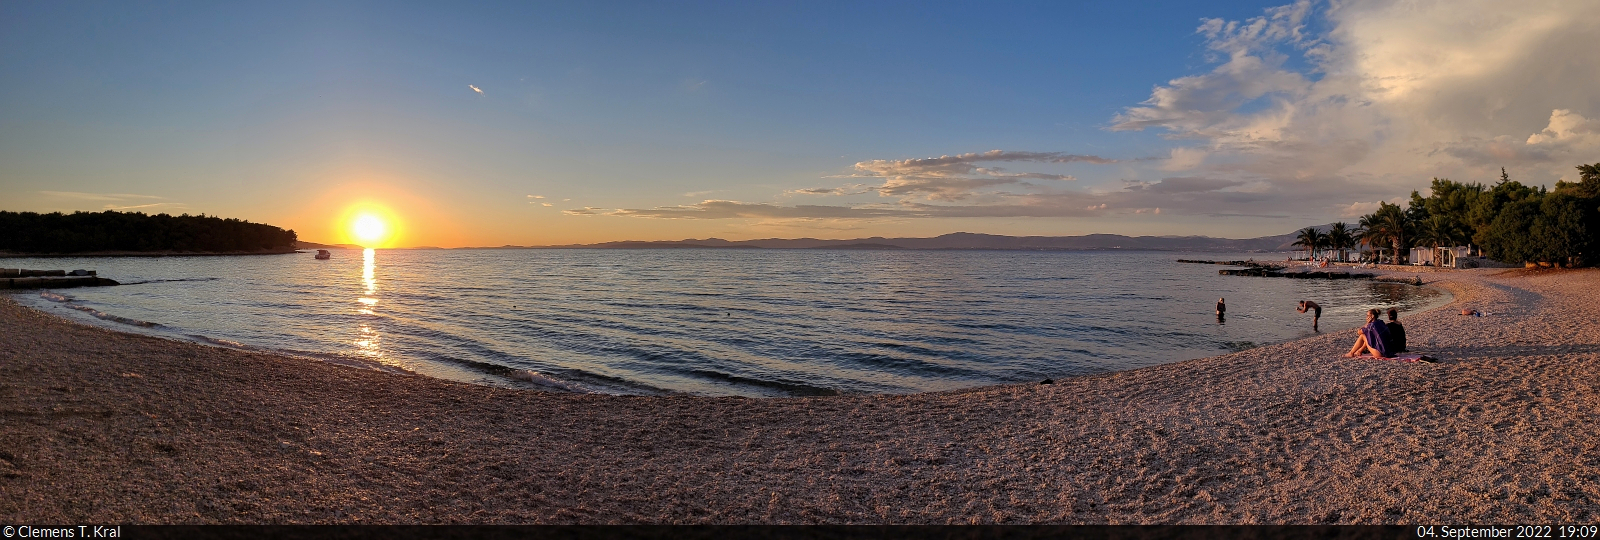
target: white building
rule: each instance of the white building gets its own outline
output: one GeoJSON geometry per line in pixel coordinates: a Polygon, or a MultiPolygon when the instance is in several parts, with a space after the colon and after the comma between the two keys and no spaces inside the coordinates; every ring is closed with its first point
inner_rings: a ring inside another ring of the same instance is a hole
{"type": "Polygon", "coordinates": [[[1439,267],[1447,267],[1454,268],[1467,267],[1466,262],[1472,259],[1470,255],[1470,247],[1459,246],[1457,247],[1442,247],[1438,248],[1422,247],[1413,247],[1410,252],[1410,260],[1413,265],[1429,265],[1439,267]]]}

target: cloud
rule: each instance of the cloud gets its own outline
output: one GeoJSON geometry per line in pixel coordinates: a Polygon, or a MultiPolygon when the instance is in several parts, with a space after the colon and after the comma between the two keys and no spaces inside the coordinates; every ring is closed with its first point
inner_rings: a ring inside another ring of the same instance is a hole
{"type": "Polygon", "coordinates": [[[544,199],[545,197],[541,195],[527,195],[528,198],[537,199],[544,199]]]}
{"type": "Polygon", "coordinates": [[[870,191],[860,184],[838,187],[832,187],[812,188],[788,190],[785,194],[812,195],[833,196],[856,195],[862,194],[870,191]]]}
{"type": "Polygon", "coordinates": [[[1110,164],[1117,160],[1090,155],[1080,155],[1055,152],[1028,152],[993,150],[988,152],[941,156],[936,158],[862,161],[854,165],[855,172],[843,177],[856,178],[882,178],[885,183],[875,188],[883,196],[916,197],[951,202],[961,201],[977,197],[987,188],[1012,185],[1027,185],[1029,180],[1052,181],[1075,181],[1074,175],[1037,172],[1012,172],[1000,167],[979,167],[979,163],[1014,162],[1027,162],[1053,164],[1075,163],[1110,164]]]}
{"type": "Polygon", "coordinates": [[[99,201],[123,201],[133,199],[164,199],[164,197],[148,195],[132,194],[104,193],[72,192],[60,191],[40,191],[41,194],[54,197],[99,201]]]}
{"type": "Polygon", "coordinates": [[[474,85],[470,84],[469,83],[469,88],[473,91],[480,95],[485,95],[483,91],[474,85]]]}
{"type": "Polygon", "coordinates": [[[587,207],[583,208],[563,210],[563,213],[568,215],[589,216],[602,214],[605,208],[587,207]]]}
{"type": "Polygon", "coordinates": [[[1189,193],[1215,191],[1244,184],[1242,181],[1197,177],[1170,177],[1154,183],[1139,183],[1131,185],[1126,189],[1133,191],[1147,191],[1157,193],[1189,193]]]}
{"type": "Polygon", "coordinates": [[[106,210],[129,210],[146,208],[167,207],[182,207],[186,205],[180,203],[164,202],[162,203],[154,203],[135,205],[125,205],[107,204],[102,207],[106,210]]]}
{"type": "Polygon", "coordinates": [[[1547,183],[1600,153],[1600,70],[1600,1],[1566,0],[1416,2],[1397,0],[1352,0],[1328,3],[1303,1],[1266,10],[1262,16],[1240,21],[1204,20],[1197,30],[1213,67],[1157,85],[1146,100],[1113,116],[1111,131],[1155,130],[1181,144],[1159,168],[1186,176],[1238,179],[1283,207],[1320,214],[1345,213],[1350,209],[1328,205],[1324,196],[1346,201],[1387,199],[1426,187],[1427,179],[1437,176],[1472,181],[1492,180],[1501,165],[1526,182],[1547,183]]]}
{"type": "Polygon", "coordinates": [[[180,208],[187,205],[176,202],[155,202],[139,204],[128,204],[142,201],[166,199],[164,197],[149,195],[118,193],[100,193],[57,191],[40,191],[39,193],[50,197],[86,201],[106,202],[101,208],[105,210],[114,210],[118,211],[150,208],[169,207],[180,208]]]}
{"type": "Polygon", "coordinates": [[[1070,207],[1038,200],[1023,200],[1008,204],[966,205],[929,204],[905,202],[895,204],[851,206],[835,205],[805,205],[785,206],[768,203],[754,203],[724,200],[708,200],[697,204],[661,207],[650,209],[620,209],[610,213],[619,216],[668,219],[814,219],[852,220],[904,218],[1042,217],[1065,217],[1099,215],[1108,207],[1105,203],[1076,207],[1070,207]]]}
{"type": "Polygon", "coordinates": [[[1339,206],[1339,216],[1346,218],[1357,218],[1375,212],[1380,206],[1380,201],[1374,201],[1370,202],[1356,202],[1346,206],[1339,206]]]}

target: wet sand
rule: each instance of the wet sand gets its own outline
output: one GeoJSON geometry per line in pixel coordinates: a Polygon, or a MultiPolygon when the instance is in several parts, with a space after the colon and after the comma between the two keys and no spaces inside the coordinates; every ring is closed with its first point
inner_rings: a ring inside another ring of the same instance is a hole
{"type": "Polygon", "coordinates": [[[1439,365],[1339,358],[1356,337],[1353,329],[1232,354],[1118,373],[948,393],[771,399],[565,395],[484,387],[111,332],[24,309],[0,295],[0,516],[14,523],[1501,523],[1591,524],[1600,513],[1600,270],[1513,272],[1480,270],[1424,276],[1457,295],[1454,305],[1403,318],[1413,349],[1443,358],[1439,365]],[[1490,312],[1481,318],[1456,315],[1462,306],[1490,312]]]}

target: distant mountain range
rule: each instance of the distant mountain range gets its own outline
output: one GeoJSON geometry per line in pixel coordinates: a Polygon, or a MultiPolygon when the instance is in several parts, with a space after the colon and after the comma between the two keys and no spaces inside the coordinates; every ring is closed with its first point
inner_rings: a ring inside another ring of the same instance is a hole
{"type": "MultiPolygon", "coordinates": [[[[1011,236],[958,232],[931,238],[891,238],[877,237],[843,240],[828,240],[809,238],[732,241],[714,238],[673,241],[628,241],[552,246],[527,246],[563,249],[661,249],[684,248],[897,250],[903,249],[926,250],[951,249],[977,250],[1121,250],[1196,251],[1229,252],[1277,252],[1294,250],[1297,232],[1247,239],[1230,239],[1201,236],[1130,236],[1110,234],[1094,234],[1078,236],[1011,236]]],[[[525,246],[503,246],[503,248],[519,248],[525,246]]],[[[1318,226],[1323,231],[1328,226],[1318,226]]]]}
{"type": "MultiPolygon", "coordinates": [[[[715,238],[674,241],[620,241],[599,243],[540,246],[507,245],[495,247],[458,248],[464,249],[815,249],[856,250],[1148,250],[1159,251],[1260,252],[1280,252],[1298,250],[1292,244],[1298,235],[1297,231],[1279,235],[1245,239],[1230,239],[1201,236],[1130,236],[1110,234],[1095,234],[1076,236],[1011,236],[958,232],[930,238],[892,238],[876,237],[842,240],[830,240],[809,238],[732,241],[715,238]]],[[[298,242],[299,249],[334,248],[361,249],[353,245],[298,242]]],[[[1325,233],[1329,225],[1314,227],[1325,233]]],[[[408,249],[442,249],[429,246],[408,249]]]]}

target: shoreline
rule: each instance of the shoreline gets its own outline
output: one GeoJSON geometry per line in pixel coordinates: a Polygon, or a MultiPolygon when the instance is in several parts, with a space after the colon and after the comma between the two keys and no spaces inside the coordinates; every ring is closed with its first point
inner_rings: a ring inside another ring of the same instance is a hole
{"type": "Polygon", "coordinates": [[[1403,318],[1416,350],[1439,352],[1446,360],[1436,365],[1338,359],[1355,335],[1352,329],[1196,360],[1035,384],[993,386],[939,393],[795,398],[630,397],[537,393],[346,369],[311,360],[205,346],[85,326],[0,301],[0,321],[15,338],[0,344],[0,487],[0,513],[25,521],[177,523],[1395,523],[1452,518],[1479,522],[1592,521],[1600,512],[1600,464],[1595,420],[1600,337],[1579,306],[1595,301],[1600,272],[1586,270],[1495,276],[1488,271],[1436,275],[1455,299],[1444,306],[1403,318]],[[1486,318],[1459,317],[1451,312],[1466,304],[1495,314],[1486,318]]]}
{"type": "Polygon", "coordinates": [[[65,253],[24,253],[0,251],[0,259],[43,258],[51,259],[74,258],[146,257],[180,257],[203,256],[235,256],[278,255],[298,253],[298,249],[290,248],[279,250],[237,251],[209,252],[167,251],[108,251],[65,253]]]}

